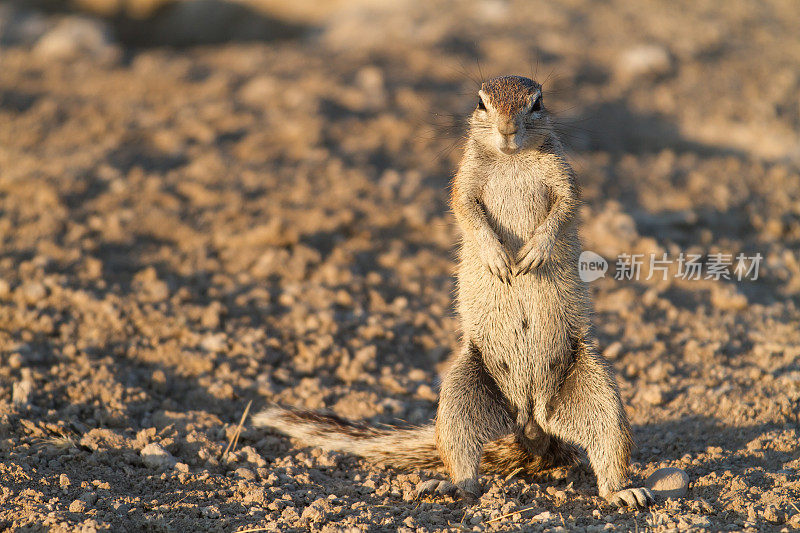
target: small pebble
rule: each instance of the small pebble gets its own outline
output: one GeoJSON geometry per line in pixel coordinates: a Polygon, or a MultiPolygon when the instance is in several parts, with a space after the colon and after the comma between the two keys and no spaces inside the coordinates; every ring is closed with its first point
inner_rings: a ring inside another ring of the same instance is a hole
{"type": "Polygon", "coordinates": [[[80,499],[76,499],[69,506],[69,512],[76,513],[83,513],[86,509],[86,502],[80,499]]]}
{"type": "Polygon", "coordinates": [[[663,403],[664,399],[663,394],[661,388],[657,385],[651,385],[641,390],[641,399],[646,403],[650,405],[659,405],[663,403]]]}
{"type": "Polygon", "coordinates": [[[640,77],[655,77],[667,74],[671,70],[672,62],[669,51],[663,47],[655,44],[646,44],[633,47],[624,52],[617,61],[616,70],[621,77],[628,79],[640,77]]]}
{"type": "Polygon", "coordinates": [[[141,451],[140,454],[145,465],[154,468],[159,468],[166,467],[171,468],[175,466],[178,461],[160,445],[155,443],[147,444],[141,451]]]}
{"type": "Polygon", "coordinates": [[[30,304],[35,304],[44,299],[47,295],[47,289],[42,283],[36,282],[28,282],[23,285],[20,288],[21,293],[26,302],[30,304]]]}
{"type": "Polygon", "coordinates": [[[3,280],[5,279],[0,279],[0,298],[7,298],[11,291],[11,287],[7,280],[3,280]]]}
{"type": "Polygon", "coordinates": [[[768,521],[777,524],[783,523],[785,520],[785,515],[777,506],[770,504],[765,509],[763,513],[764,518],[768,521]]]}
{"type": "Polygon", "coordinates": [[[645,481],[645,486],[651,490],[655,495],[667,498],[682,498],[688,493],[689,476],[684,470],[672,467],[661,468],[652,473],[645,481]]]}
{"type": "Polygon", "coordinates": [[[83,17],[72,16],[64,18],[52,29],[43,35],[37,42],[33,50],[34,54],[42,58],[50,60],[62,60],[75,59],[82,56],[89,56],[104,60],[113,60],[118,56],[119,50],[110,39],[110,29],[99,20],[83,17]]]}
{"type": "Polygon", "coordinates": [[[14,352],[9,355],[7,360],[7,364],[9,368],[15,369],[19,369],[23,365],[25,361],[20,353],[14,352]]]}
{"type": "Polygon", "coordinates": [[[12,387],[12,403],[16,406],[23,406],[28,404],[35,384],[29,380],[20,380],[22,381],[15,382],[12,387]]]}
{"type": "Polygon", "coordinates": [[[204,507],[201,511],[204,516],[210,518],[219,518],[221,515],[219,508],[214,505],[204,507]]]}
{"type": "Polygon", "coordinates": [[[256,476],[253,471],[247,468],[237,468],[234,473],[238,477],[247,480],[255,480],[256,476]]]}
{"type": "Polygon", "coordinates": [[[619,356],[622,351],[623,347],[622,343],[618,341],[615,341],[606,348],[603,352],[603,356],[608,359],[615,359],[619,356]]]}

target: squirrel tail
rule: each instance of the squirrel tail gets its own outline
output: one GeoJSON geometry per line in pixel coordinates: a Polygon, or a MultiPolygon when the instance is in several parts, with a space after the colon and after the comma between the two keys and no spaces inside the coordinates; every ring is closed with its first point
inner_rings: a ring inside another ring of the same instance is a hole
{"type": "Polygon", "coordinates": [[[443,463],[435,446],[434,425],[403,428],[392,427],[380,428],[352,422],[331,414],[323,414],[312,411],[289,409],[274,405],[255,415],[252,420],[255,426],[272,428],[309,445],[332,451],[340,451],[360,456],[372,462],[389,465],[405,470],[414,470],[418,469],[439,470],[443,469],[443,463]]]}
{"type": "MultiPolygon", "coordinates": [[[[257,427],[271,428],[310,445],[331,451],[338,451],[357,455],[373,462],[395,467],[404,470],[444,470],[444,465],[435,444],[435,428],[433,424],[403,428],[390,426],[378,427],[352,422],[331,414],[273,406],[253,416],[253,424],[257,427]]],[[[575,462],[578,458],[574,448],[554,438],[538,453],[532,453],[529,447],[523,446],[513,434],[486,444],[480,467],[484,473],[530,475],[575,462]]]]}

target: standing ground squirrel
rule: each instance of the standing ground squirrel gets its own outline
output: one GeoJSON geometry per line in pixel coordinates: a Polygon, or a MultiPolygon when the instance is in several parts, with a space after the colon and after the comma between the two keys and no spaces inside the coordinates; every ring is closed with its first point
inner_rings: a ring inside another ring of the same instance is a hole
{"type": "Polygon", "coordinates": [[[403,468],[445,468],[453,481],[430,480],[419,484],[418,494],[456,494],[472,502],[482,493],[478,480],[479,466],[486,472],[530,474],[576,460],[575,444],[584,448],[597,476],[599,495],[618,506],[645,507],[654,501],[647,488],[625,488],[632,438],[611,366],[597,351],[591,332],[591,303],[586,284],[578,278],[578,258],[581,247],[577,231],[579,190],[542,99],[541,85],[525,77],[506,76],[483,82],[477,106],[472,115],[465,152],[452,186],[452,208],[463,235],[458,273],[458,305],[464,343],[443,380],[435,426],[378,429],[311,412],[272,407],[255,416],[254,425],[274,428],[314,446],[357,454],[371,460],[403,468]]]}

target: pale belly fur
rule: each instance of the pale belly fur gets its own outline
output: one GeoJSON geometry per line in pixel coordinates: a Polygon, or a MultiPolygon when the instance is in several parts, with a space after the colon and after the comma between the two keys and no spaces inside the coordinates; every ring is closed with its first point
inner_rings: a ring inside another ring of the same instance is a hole
{"type": "MultiPolygon", "coordinates": [[[[514,277],[509,285],[494,276],[480,263],[476,242],[469,239],[462,246],[458,277],[458,297],[464,340],[475,345],[481,352],[488,371],[493,375],[506,398],[535,398],[537,391],[547,395],[554,368],[568,364],[576,337],[585,329],[589,304],[586,288],[577,275],[578,239],[574,228],[569,228],[559,239],[550,262],[525,275],[514,277]]],[[[550,206],[545,186],[529,179],[512,180],[511,190],[506,179],[502,190],[496,190],[492,179],[485,187],[482,201],[489,223],[512,253],[516,253],[535,229],[545,218],[550,206]]],[[[533,405],[514,405],[520,417],[527,418],[533,405]]]]}

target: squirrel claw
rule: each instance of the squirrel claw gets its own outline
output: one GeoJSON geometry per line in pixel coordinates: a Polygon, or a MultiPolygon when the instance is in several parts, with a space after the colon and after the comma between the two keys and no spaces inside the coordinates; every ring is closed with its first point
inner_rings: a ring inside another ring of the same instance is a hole
{"type": "Polygon", "coordinates": [[[458,487],[454,484],[448,481],[444,480],[431,479],[420,483],[417,485],[415,499],[419,499],[424,496],[433,495],[446,495],[455,496],[458,491],[458,487]]]}
{"type": "Polygon", "coordinates": [[[621,490],[608,496],[607,499],[610,503],[619,507],[628,507],[636,509],[642,509],[647,507],[655,502],[654,496],[649,489],[642,487],[638,487],[621,490]]]}
{"type": "Polygon", "coordinates": [[[441,480],[433,479],[419,483],[416,487],[415,501],[425,496],[450,496],[454,498],[462,500],[468,504],[473,504],[477,502],[479,498],[479,487],[473,486],[475,482],[461,482],[457,485],[447,480],[441,480]]]}
{"type": "Polygon", "coordinates": [[[533,236],[519,251],[517,257],[517,261],[518,274],[526,274],[540,267],[549,259],[552,252],[553,245],[553,241],[544,234],[539,234],[533,236]]]}

